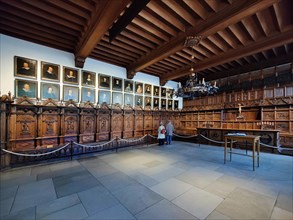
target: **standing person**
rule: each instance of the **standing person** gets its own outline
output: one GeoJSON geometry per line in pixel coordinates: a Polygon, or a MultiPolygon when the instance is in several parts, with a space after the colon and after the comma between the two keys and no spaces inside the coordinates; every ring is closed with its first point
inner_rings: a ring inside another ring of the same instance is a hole
{"type": "Polygon", "coordinates": [[[169,120],[166,126],[166,139],[167,145],[170,144],[171,144],[172,140],[173,133],[174,131],[174,127],[172,123],[171,124],[171,120],[169,120]]]}
{"type": "Polygon", "coordinates": [[[164,145],[165,135],[166,131],[165,127],[161,121],[159,128],[158,129],[158,137],[159,145],[164,145]]]}

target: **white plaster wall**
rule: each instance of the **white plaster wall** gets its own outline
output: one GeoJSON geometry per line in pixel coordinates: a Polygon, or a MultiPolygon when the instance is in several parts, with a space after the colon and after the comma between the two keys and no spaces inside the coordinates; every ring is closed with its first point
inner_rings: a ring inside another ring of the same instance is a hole
{"type": "MultiPolygon", "coordinates": [[[[40,83],[41,61],[58,64],[60,65],[60,79],[64,79],[63,78],[62,71],[63,66],[71,67],[75,67],[74,58],[73,54],[26,41],[11,37],[6,35],[0,34],[0,88],[1,94],[6,94],[10,91],[14,96],[14,56],[26,57],[27,58],[34,59],[38,61],[37,71],[38,75],[38,87],[40,88],[40,83]]],[[[126,69],[121,67],[102,62],[88,58],[87,58],[85,62],[83,70],[93,71],[93,72],[106,74],[122,78],[126,78],[126,69]]],[[[133,80],[160,86],[159,85],[159,78],[157,77],[142,73],[137,73],[133,80]]],[[[165,87],[177,89],[177,83],[173,81],[168,81],[165,87]]],[[[179,98],[179,108],[182,108],[182,100],[183,99],[179,98]]],[[[60,82],[61,98],[63,85],[62,80],[60,82]]],[[[40,89],[38,91],[38,97],[40,97],[40,89]]]]}

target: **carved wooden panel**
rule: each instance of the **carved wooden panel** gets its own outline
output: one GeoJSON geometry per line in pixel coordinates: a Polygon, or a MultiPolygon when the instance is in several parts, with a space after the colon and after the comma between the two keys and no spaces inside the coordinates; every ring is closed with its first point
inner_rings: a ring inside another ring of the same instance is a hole
{"type": "Polygon", "coordinates": [[[97,141],[102,141],[109,140],[110,138],[110,115],[109,111],[107,115],[107,113],[99,113],[97,123],[97,133],[96,137],[97,141]]]}
{"type": "Polygon", "coordinates": [[[289,120],[289,111],[277,111],[276,114],[276,120],[287,120],[285,121],[289,120]]]}
{"type": "Polygon", "coordinates": [[[275,118],[275,112],[273,111],[264,111],[263,114],[263,120],[265,121],[274,120],[275,118]]]}
{"type": "Polygon", "coordinates": [[[124,124],[123,134],[123,138],[131,138],[133,137],[134,125],[134,116],[133,112],[126,112],[124,115],[124,121],[123,126],[124,124]]]}
{"type": "Polygon", "coordinates": [[[115,112],[112,114],[111,123],[111,138],[115,138],[117,137],[121,138],[122,137],[123,127],[123,118],[122,111],[118,111],[120,112],[115,112]]]}
{"type": "Polygon", "coordinates": [[[143,132],[144,125],[143,116],[143,112],[139,110],[136,110],[135,113],[135,124],[134,137],[140,137],[144,135],[143,132]]]}
{"type": "Polygon", "coordinates": [[[284,122],[276,122],[276,129],[281,131],[282,132],[289,132],[289,122],[288,122],[282,121],[284,122]]]}
{"type": "Polygon", "coordinates": [[[145,112],[144,117],[144,128],[145,134],[147,133],[151,133],[151,131],[153,128],[153,117],[151,113],[152,112],[145,112]]]}
{"type": "Polygon", "coordinates": [[[76,142],[78,141],[79,127],[79,110],[76,108],[64,108],[62,113],[61,120],[61,133],[60,142],[63,143],[67,143],[71,141],[75,141],[76,142]]]}
{"type": "Polygon", "coordinates": [[[96,113],[94,109],[83,109],[81,110],[80,121],[80,138],[79,142],[82,143],[86,143],[95,142],[96,126],[96,113]]]}

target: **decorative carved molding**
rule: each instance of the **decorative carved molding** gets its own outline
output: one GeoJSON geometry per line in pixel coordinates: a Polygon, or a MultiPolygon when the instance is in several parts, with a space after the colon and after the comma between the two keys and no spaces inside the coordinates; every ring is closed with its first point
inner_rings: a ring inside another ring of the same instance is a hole
{"type": "Polygon", "coordinates": [[[16,104],[21,105],[27,105],[27,104],[35,106],[35,105],[31,99],[26,96],[24,96],[20,98],[16,101],[16,104]]]}
{"type": "Polygon", "coordinates": [[[85,59],[84,57],[79,56],[75,56],[75,66],[79,68],[83,68],[84,67],[85,59]]]}
{"type": "Polygon", "coordinates": [[[88,101],[84,103],[82,103],[81,102],[80,107],[89,108],[95,108],[95,105],[89,101],[88,101]]]}
{"type": "Polygon", "coordinates": [[[49,98],[43,102],[43,106],[51,106],[49,105],[53,106],[51,105],[55,106],[58,106],[58,103],[54,100],[50,98],[49,98]]]}
{"type": "Polygon", "coordinates": [[[75,102],[71,99],[69,99],[69,100],[65,102],[65,106],[68,107],[69,107],[73,106],[77,108],[79,106],[75,103],[77,102],[75,102]]]}

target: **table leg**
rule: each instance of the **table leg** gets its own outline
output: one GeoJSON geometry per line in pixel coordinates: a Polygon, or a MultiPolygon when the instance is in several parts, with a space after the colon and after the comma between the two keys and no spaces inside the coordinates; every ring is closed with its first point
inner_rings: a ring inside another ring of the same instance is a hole
{"type": "Polygon", "coordinates": [[[231,138],[230,143],[230,162],[232,159],[232,148],[233,142],[231,138]]]}
{"type": "Polygon", "coordinates": [[[258,144],[257,148],[258,146],[257,153],[257,158],[258,166],[259,168],[259,163],[260,149],[260,140],[258,140],[258,144]]]}
{"type": "Polygon", "coordinates": [[[252,152],[253,166],[253,171],[255,171],[255,141],[253,141],[253,147],[252,152]]]}
{"type": "Polygon", "coordinates": [[[225,138],[224,152],[224,165],[226,162],[226,156],[227,142],[227,138],[225,138]]]}

